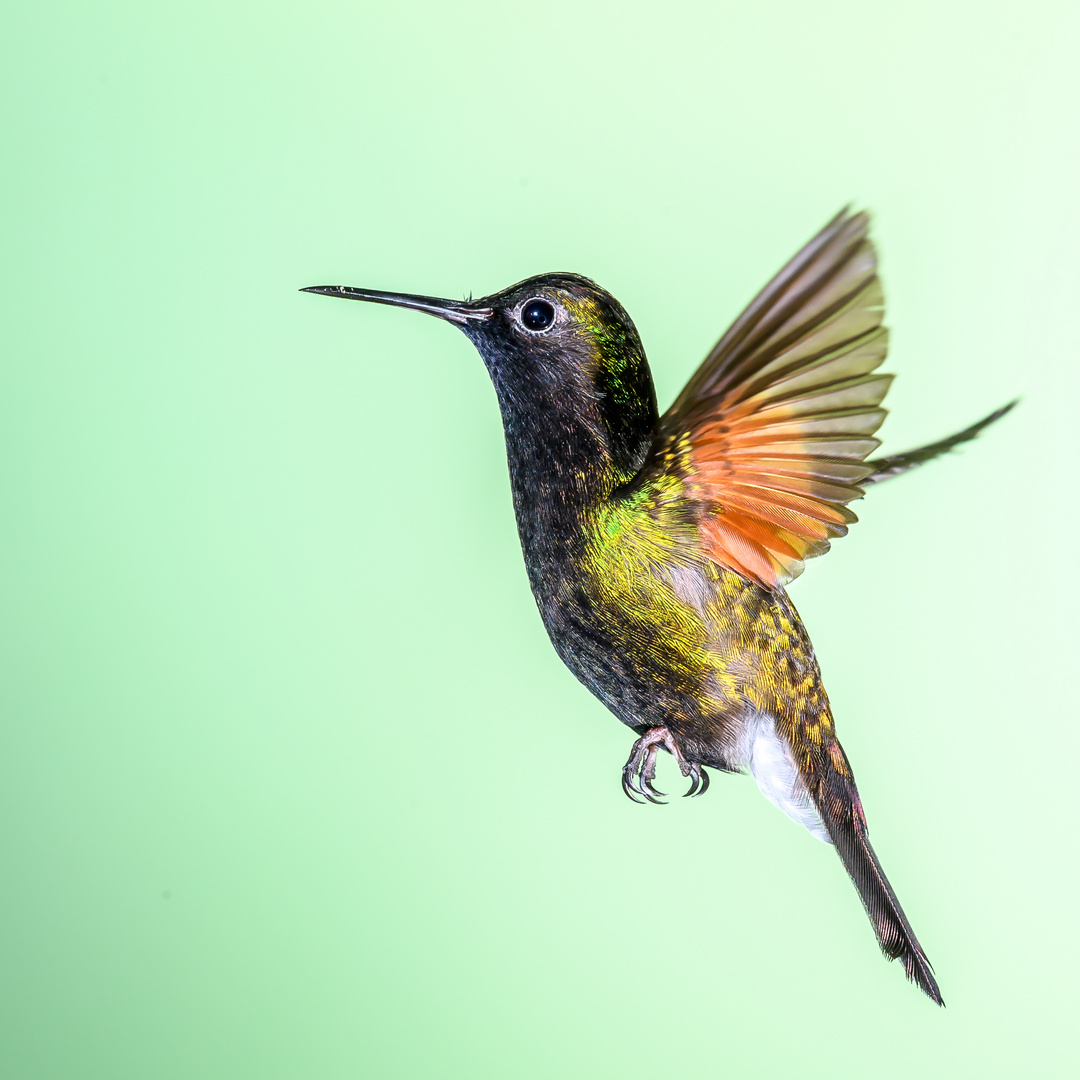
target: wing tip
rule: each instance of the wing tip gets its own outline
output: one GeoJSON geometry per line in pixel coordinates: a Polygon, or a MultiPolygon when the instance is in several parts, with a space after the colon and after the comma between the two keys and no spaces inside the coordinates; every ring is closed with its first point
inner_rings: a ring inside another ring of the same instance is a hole
{"type": "Polygon", "coordinates": [[[872,213],[869,208],[855,209],[855,201],[849,201],[829,223],[822,232],[836,225],[838,229],[845,228],[864,235],[868,233],[872,218],[872,213]]]}

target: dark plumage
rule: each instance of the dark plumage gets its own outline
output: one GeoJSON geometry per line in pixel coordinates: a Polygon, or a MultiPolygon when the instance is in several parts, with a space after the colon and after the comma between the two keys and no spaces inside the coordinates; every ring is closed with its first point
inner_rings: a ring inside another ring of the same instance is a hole
{"type": "Polygon", "coordinates": [[[878,372],[887,351],[882,292],[866,215],[841,212],[766,287],[725,334],[666,414],[659,415],[647,361],[634,324],[616,300],[588,279],[569,274],[543,274],[481,300],[459,302],[333,286],[307,290],[426,311],[458,325],[480,351],[494,384],[503,420],[514,505],[529,580],[550,639],[569,669],[639,737],[623,770],[623,788],[634,801],[662,801],[653,784],[658,751],[671,752],[696,796],[708,786],[708,769],[752,772],[763,794],[817,836],[835,846],[862,899],[884,954],[902,958],[907,975],[937,1003],[942,1000],[931,968],[872,849],[854,777],[839,741],[811,642],[784,586],[857,520],[849,505],[873,484],[917,466],[968,440],[1010,410],[1011,404],[952,437],[903,454],[870,459],[885,412],[881,405],[892,377],[878,372]]]}

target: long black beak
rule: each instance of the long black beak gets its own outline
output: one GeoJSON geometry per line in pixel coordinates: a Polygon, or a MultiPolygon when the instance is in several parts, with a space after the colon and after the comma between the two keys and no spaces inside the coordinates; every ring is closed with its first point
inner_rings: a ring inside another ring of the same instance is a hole
{"type": "Polygon", "coordinates": [[[463,301],[456,301],[417,295],[395,293],[341,286],[316,286],[302,289],[301,291],[396,306],[421,311],[463,326],[474,321],[484,321],[492,317],[492,309],[463,301]]]}

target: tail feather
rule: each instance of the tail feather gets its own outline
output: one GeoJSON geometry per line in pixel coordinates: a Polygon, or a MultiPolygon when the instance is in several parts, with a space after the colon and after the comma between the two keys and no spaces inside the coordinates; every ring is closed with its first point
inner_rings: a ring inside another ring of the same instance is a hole
{"type": "Polygon", "coordinates": [[[944,1005],[932,968],[908,921],[868,839],[865,816],[853,783],[834,772],[822,780],[815,801],[834,846],[855,886],[873,926],[882,952],[890,959],[901,958],[908,978],[938,1005],[944,1005]]]}
{"type": "Polygon", "coordinates": [[[981,431],[1004,416],[1015,407],[1020,399],[1015,399],[964,430],[938,441],[907,452],[867,460],[866,464],[875,470],[867,477],[858,482],[863,488],[909,471],[976,437],[981,431]]]}

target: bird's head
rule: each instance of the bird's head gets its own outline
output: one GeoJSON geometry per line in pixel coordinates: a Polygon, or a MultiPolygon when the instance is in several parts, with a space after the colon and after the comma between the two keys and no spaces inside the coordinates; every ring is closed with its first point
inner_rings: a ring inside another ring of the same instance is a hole
{"type": "Polygon", "coordinates": [[[539,424],[570,430],[571,421],[585,426],[599,440],[622,480],[637,472],[648,450],[657,419],[655,392],[636,326],[616,299],[589,279],[565,272],[535,276],[482,299],[459,301],[338,286],[310,287],[307,291],[423,311],[457,325],[468,336],[482,356],[498,393],[508,437],[539,424]]]}

